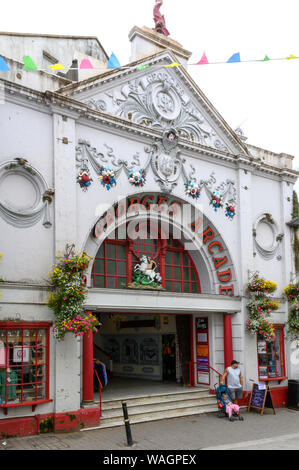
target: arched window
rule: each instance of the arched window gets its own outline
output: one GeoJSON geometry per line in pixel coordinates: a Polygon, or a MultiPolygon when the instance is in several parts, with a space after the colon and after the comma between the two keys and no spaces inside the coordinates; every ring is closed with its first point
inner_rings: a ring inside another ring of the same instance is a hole
{"type": "Polygon", "coordinates": [[[92,271],[92,286],[114,289],[126,288],[128,284],[132,281],[132,270],[134,265],[139,262],[140,256],[145,255],[154,260],[162,277],[162,285],[166,291],[186,293],[201,293],[200,280],[194,263],[190,255],[184,248],[180,241],[172,238],[166,239],[162,237],[158,230],[156,232],[151,228],[151,232],[142,224],[140,224],[140,238],[123,240],[117,238],[117,232],[115,238],[106,238],[102,244],[96,255],[92,271]]]}

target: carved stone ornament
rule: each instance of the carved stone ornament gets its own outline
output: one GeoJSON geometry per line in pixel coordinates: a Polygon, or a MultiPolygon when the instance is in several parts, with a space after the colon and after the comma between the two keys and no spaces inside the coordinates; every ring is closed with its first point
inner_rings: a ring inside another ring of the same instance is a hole
{"type": "Polygon", "coordinates": [[[254,249],[263,259],[268,260],[273,259],[277,254],[276,258],[281,261],[281,256],[279,253],[279,247],[284,235],[285,234],[279,233],[278,226],[271,214],[267,213],[262,213],[256,220],[253,226],[253,239],[254,249]]]}
{"type": "Polygon", "coordinates": [[[212,127],[193,103],[179,82],[168,73],[164,71],[150,73],[125,84],[120,91],[114,91],[106,92],[106,96],[110,98],[115,114],[120,117],[127,119],[138,124],[145,125],[158,130],[169,131],[172,127],[178,135],[191,141],[220,150],[228,152],[229,150],[225,143],[221,140],[212,127]]]}
{"type": "Polygon", "coordinates": [[[14,160],[3,163],[0,167],[0,216],[8,223],[18,228],[25,228],[30,227],[38,223],[43,216],[43,225],[47,228],[52,227],[49,208],[49,204],[51,204],[54,191],[48,187],[42,175],[28,163],[26,159],[22,158],[15,158],[14,160]]]}

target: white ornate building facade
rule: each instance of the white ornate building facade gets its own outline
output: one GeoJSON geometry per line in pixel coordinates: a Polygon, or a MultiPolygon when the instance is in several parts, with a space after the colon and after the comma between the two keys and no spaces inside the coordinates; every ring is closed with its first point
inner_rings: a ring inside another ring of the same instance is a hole
{"type": "MultiPolygon", "coordinates": [[[[272,349],[246,330],[247,310],[247,284],[254,271],[278,284],[277,297],[281,297],[284,287],[294,278],[293,231],[288,224],[291,220],[293,187],[298,174],[292,169],[293,156],[275,153],[246,144],[242,133],[233,131],[187,73],[186,64],[190,54],[176,42],[146,28],[134,28],[130,33],[132,52],[130,65],[121,69],[91,71],[89,76],[60,76],[44,72],[22,71],[23,47],[12,48],[20,38],[2,34],[0,56],[7,58],[11,72],[0,72],[5,101],[0,106],[0,250],[3,256],[0,262],[1,291],[0,318],[0,374],[1,382],[0,433],[21,434],[35,433],[40,424],[52,418],[55,431],[99,425],[99,408],[93,406],[93,388],[90,377],[90,344],[69,335],[64,342],[57,342],[52,333],[54,315],[46,304],[50,291],[49,274],[57,253],[72,245],[95,258],[85,275],[89,293],[85,309],[99,316],[102,326],[92,341],[102,360],[109,356],[116,377],[157,381],[163,380],[163,335],[176,346],[175,379],[194,386],[211,388],[232,358],[238,360],[244,377],[244,404],[252,385],[251,380],[270,383],[276,406],[287,406],[287,378],[298,378],[299,366],[291,360],[292,346],[286,335],[288,304],[282,298],[280,308],[271,314],[276,333],[272,349]],[[152,257],[161,277],[161,290],[139,289],[133,282],[134,268],[142,256],[152,257]],[[80,171],[90,175],[85,182],[77,183],[80,171]],[[223,207],[218,207],[212,195],[222,198],[223,207]],[[6,380],[14,372],[14,388],[6,380]],[[105,179],[107,171],[112,171],[113,180],[105,179]],[[178,61],[181,67],[164,67],[178,61]]],[[[59,62],[88,57],[98,66],[107,62],[107,55],[95,38],[38,37],[35,41],[35,61],[54,59],[59,62]]]]}

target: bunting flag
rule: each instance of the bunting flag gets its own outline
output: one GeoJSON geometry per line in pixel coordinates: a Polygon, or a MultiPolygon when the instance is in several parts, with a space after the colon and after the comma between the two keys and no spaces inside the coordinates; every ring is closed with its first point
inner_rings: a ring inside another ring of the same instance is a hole
{"type": "Polygon", "coordinates": [[[205,52],[204,52],[201,59],[198,63],[197,63],[193,65],[198,65],[209,64],[208,60],[206,56],[205,52]]]}
{"type": "Polygon", "coordinates": [[[262,61],[267,61],[271,60],[266,54],[264,58],[262,61]]]}
{"type": "Polygon", "coordinates": [[[49,69],[53,70],[51,71],[56,71],[65,70],[65,67],[61,64],[57,63],[59,64],[49,65],[49,69]]]}
{"type": "Polygon", "coordinates": [[[138,65],[137,70],[142,70],[150,67],[150,65],[144,65],[143,66],[139,66],[138,65]]]}
{"type": "Polygon", "coordinates": [[[81,62],[80,65],[80,69],[91,69],[95,68],[93,66],[88,58],[84,58],[81,62]]]}
{"type": "Polygon", "coordinates": [[[181,65],[177,62],[175,62],[171,64],[164,65],[164,67],[176,67],[181,65]]]}
{"type": "Polygon", "coordinates": [[[239,52],[234,54],[229,58],[230,59],[226,62],[228,63],[232,63],[241,62],[240,58],[240,54],[239,52]]]}
{"type": "Polygon", "coordinates": [[[121,65],[113,52],[112,53],[109,59],[107,66],[108,69],[115,68],[121,68],[121,65]]]}
{"type": "Polygon", "coordinates": [[[299,57],[295,56],[291,54],[290,56],[286,57],[287,60],[296,59],[298,59],[299,57]]]}
{"type": "Polygon", "coordinates": [[[27,71],[37,70],[37,67],[35,63],[31,57],[29,56],[24,56],[24,70],[27,71]]]}
{"type": "Polygon", "coordinates": [[[10,71],[10,69],[7,63],[6,62],[3,58],[3,57],[0,56],[0,71],[10,71]]]}

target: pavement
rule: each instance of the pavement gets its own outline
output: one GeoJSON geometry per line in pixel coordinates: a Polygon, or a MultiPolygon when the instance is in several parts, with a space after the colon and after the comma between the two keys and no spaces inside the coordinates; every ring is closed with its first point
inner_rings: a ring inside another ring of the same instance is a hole
{"type": "Polygon", "coordinates": [[[248,413],[246,409],[240,411],[245,420],[231,422],[226,418],[219,419],[215,413],[203,414],[195,416],[176,418],[131,425],[131,430],[134,443],[134,447],[127,447],[126,442],[125,426],[63,434],[42,434],[34,436],[7,439],[0,441],[0,450],[127,450],[247,450],[299,450],[299,412],[285,408],[276,409],[276,416],[271,409],[265,409],[263,417],[255,409],[248,413]]]}

